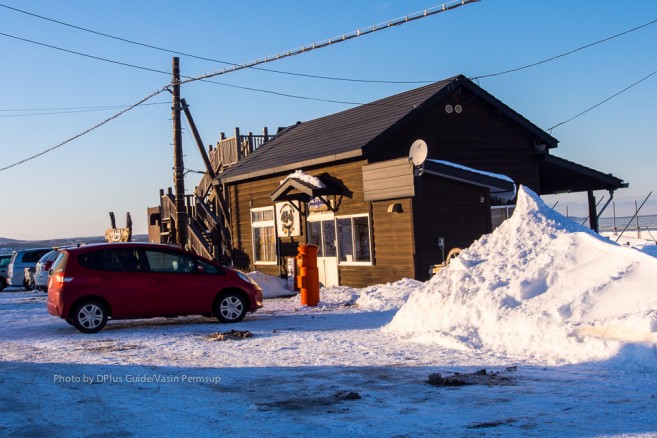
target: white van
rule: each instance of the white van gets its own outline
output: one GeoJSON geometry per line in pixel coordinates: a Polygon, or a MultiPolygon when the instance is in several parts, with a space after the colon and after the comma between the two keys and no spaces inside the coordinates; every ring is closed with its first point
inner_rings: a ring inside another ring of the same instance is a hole
{"type": "Polygon", "coordinates": [[[30,268],[33,270],[41,257],[52,250],[52,248],[39,248],[35,249],[18,250],[14,252],[9,263],[7,278],[9,286],[20,287],[28,287],[25,277],[25,268],[30,268]]]}

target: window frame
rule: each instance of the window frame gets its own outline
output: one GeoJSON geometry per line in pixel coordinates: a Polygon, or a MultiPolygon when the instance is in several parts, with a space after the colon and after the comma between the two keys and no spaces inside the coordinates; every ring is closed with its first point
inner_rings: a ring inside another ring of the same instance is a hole
{"type": "Polygon", "coordinates": [[[362,213],[360,214],[356,214],[335,216],[335,228],[337,244],[336,248],[338,265],[341,266],[374,266],[373,257],[372,236],[371,215],[368,213],[362,213]],[[352,256],[355,252],[356,244],[354,233],[354,224],[353,219],[359,217],[363,217],[367,218],[368,237],[369,257],[369,261],[341,261],[341,254],[342,248],[340,230],[338,224],[338,220],[345,219],[350,219],[351,223],[352,237],[352,256]]]}
{"type": "Polygon", "coordinates": [[[514,204],[509,204],[507,205],[493,205],[490,207],[491,229],[493,231],[508,219],[512,216],[514,209],[515,211],[516,205],[514,204]],[[501,210],[504,209],[505,215],[506,217],[498,224],[494,226],[493,219],[493,210],[501,210]]]}
{"type": "Polygon", "coordinates": [[[306,238],[307,243],[316,244],[311,242],[310,241],[310,232],[311,224],[316,223],[320,224],[320,241],[321,245],[317,245],[321,248],[318,252],[318,258],[338,258],[337,233],[334,213],[326,213],[322,212],[309,215],[306,221],[307,239],[306,238]],[[332,244],[335,254],[326,256],[325,251],[327,245],[325,237],[325,223],[331,222],[333,226],[334,240],[332,244]]]}
{"type": "Polygon", "coordinates": [[[269,206],[265,207],[250,208],[249,212],[251,227],[252,252],[254,265],[278,265],[278,242],[275,215],[275,206],[269,206]],[[256,260],[256,240],[254,232],[256,228],[262,229],[263,228],[272,227],[274,240],[274,245],[273,252],[274,260],[256,260]],[[261,211],[272,211],[272,219],[264,221],[253,221],[253,213],[261,211]]]}

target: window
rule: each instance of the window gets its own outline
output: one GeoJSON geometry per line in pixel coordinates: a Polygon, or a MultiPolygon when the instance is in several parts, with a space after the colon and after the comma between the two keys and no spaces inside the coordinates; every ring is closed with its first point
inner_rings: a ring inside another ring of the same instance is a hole
{"type": "Polygon", "coordinates": [[[511,205],[507,206],[491,206],[491,218],[492,230],[494,230],[503,223],[506,219],[510,218],[515,208],[515,205],[511,205]]]}
{"type": "Polygon", "coordinates": [[[253,255],[255,263],[266,264],[276,264],[277,259],[276,252],[276,240],[274,216],[274,206],[270,207],[251,209],[251,221],[253,245],[253,255]]]}
{"type": "Polygon", "coordinates": [[[308,243],[319,247],[318,253],[318,257],[336,257],[337,253],[335,242],[335,223],[332,217],[329,219],[325,219],[318,221],[308,221],[308,243]]]}
{"type": "Polygon", "coordinates": [[[369,215],[358,215],[349,217],[341,217],[336,219],[337,232],[338,238],[338,250],[339,262],[342,264],[348,263],[371,264],[371,253],[369,215]]]}
{"type": "Polygon", "coordinates": [[[114,271],[141,272],[145,270],[145,265],[143,262],[141,253],[137,250],[129,249],[120,249],[106,249],[82,254],[78,256],[78,261],[80,265],[87,268],[99,270],[114,271]]]}
{"type": "Polygon", "coordinates": [[[146,251],[146,257],[149,263],[152,272],[188,273],[193,273],[197,271],[196,262],[192,257],[182,254],[157,251],[146,251]]]}

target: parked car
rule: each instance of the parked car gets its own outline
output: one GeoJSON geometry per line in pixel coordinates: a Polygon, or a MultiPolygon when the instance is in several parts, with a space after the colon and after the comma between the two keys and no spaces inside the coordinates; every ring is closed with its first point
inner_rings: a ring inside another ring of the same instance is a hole
{"type": "Polygon", "coordinates": [[[262,290],[250,277],[240,272],[171,246],[143,243],[109,243],[62,249],[52,267],[48,290],[48,312],[64,319],[83,333],[94,333],[100,331],[109,319],[127,319],[192,315],[214,316],[224,323],[240,322],[248,312],[253,312],[262,307],[262,290]]]}
{"type": "Polygon", "coordinates": [[[38,248],[32,249],[20,250],[13,252],[8,268],[8,285],[28,288],[28,284],[25,277],[25,268],[35,268],[36,264],[41,257],[52,250],[52,248],[38,248]]]}
{"type": "Polygon", "coordinates": [[[49,252],[42,256],[37,263],[32,276],[33,280],[33,285],[35,289],[43,291],[47,291],[48,287],[49,271],[53,263],[59,255],[59,250],[56,249],[49,252]]]}
{"type": "Polygon", "coordinates": [[[8,265],[11,259],[12,255],[10,254],[2,254],[0,257],[0,291],[4,290],[4,289],[8,284],[7,278],[8,276],[8,265]]]}
{"type": "Polygon", "coordinates": [[[34,283],[34,272],[35,268],[31,267],[25,267],[24,270],[24,287],[29,290],[33,290],[35,288],[34,283]]]}

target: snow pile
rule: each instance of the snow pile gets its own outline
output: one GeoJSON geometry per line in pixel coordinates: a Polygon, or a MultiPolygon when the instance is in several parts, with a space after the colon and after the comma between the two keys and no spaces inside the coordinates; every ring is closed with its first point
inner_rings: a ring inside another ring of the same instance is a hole
{"type": "Polygon", "coordinates": [[[576,363],[611,359],[630,362],[657,368],[657,290],[657,259],[630,248],[616,245],[548,208],[536,194],[520,186],[517,205],[514,215],[491,234],[482,237],[429,282],[412,294],[384,331],[408,336],[417,341],[435,343],[464,350],[479,350],[549,364],[576,363]]]}
{"type": "Polygon", "coordinates": [[[296,171],[289,175],[284,179],[280,181],[280,185],[284,184],[287,180],[291,179],[295,179],[306,183],[316,188],[325,188],[326,186],[320,179],[314,176],[307,174],[300,170],[296,170],[296,171]]]}
{"type": "Polygon", "coordinates": [[[273,298],[293,295],[297,293],[290,290],[287,279],[264,274],[258,271],[254,271],[246,274],[260,286],[263,292],[263,298],[273,298]]]}
{"type": "MultiPolygon", "coordinates": [[[[380,311],[380,312],[398,309],[404,305],[410,295],[416,290],[424,285],[424,283],[411,279],[405,278],[393,283],[379,284],[360,289],[356,289],[345,286],[333,286],[320,289],[320,299],[319,308],[325,307],[356,306],[358,309],[368,311],[380,311]]],[[[293,297],[298,301],[300,301],[300,297],[293,297]]]]}

